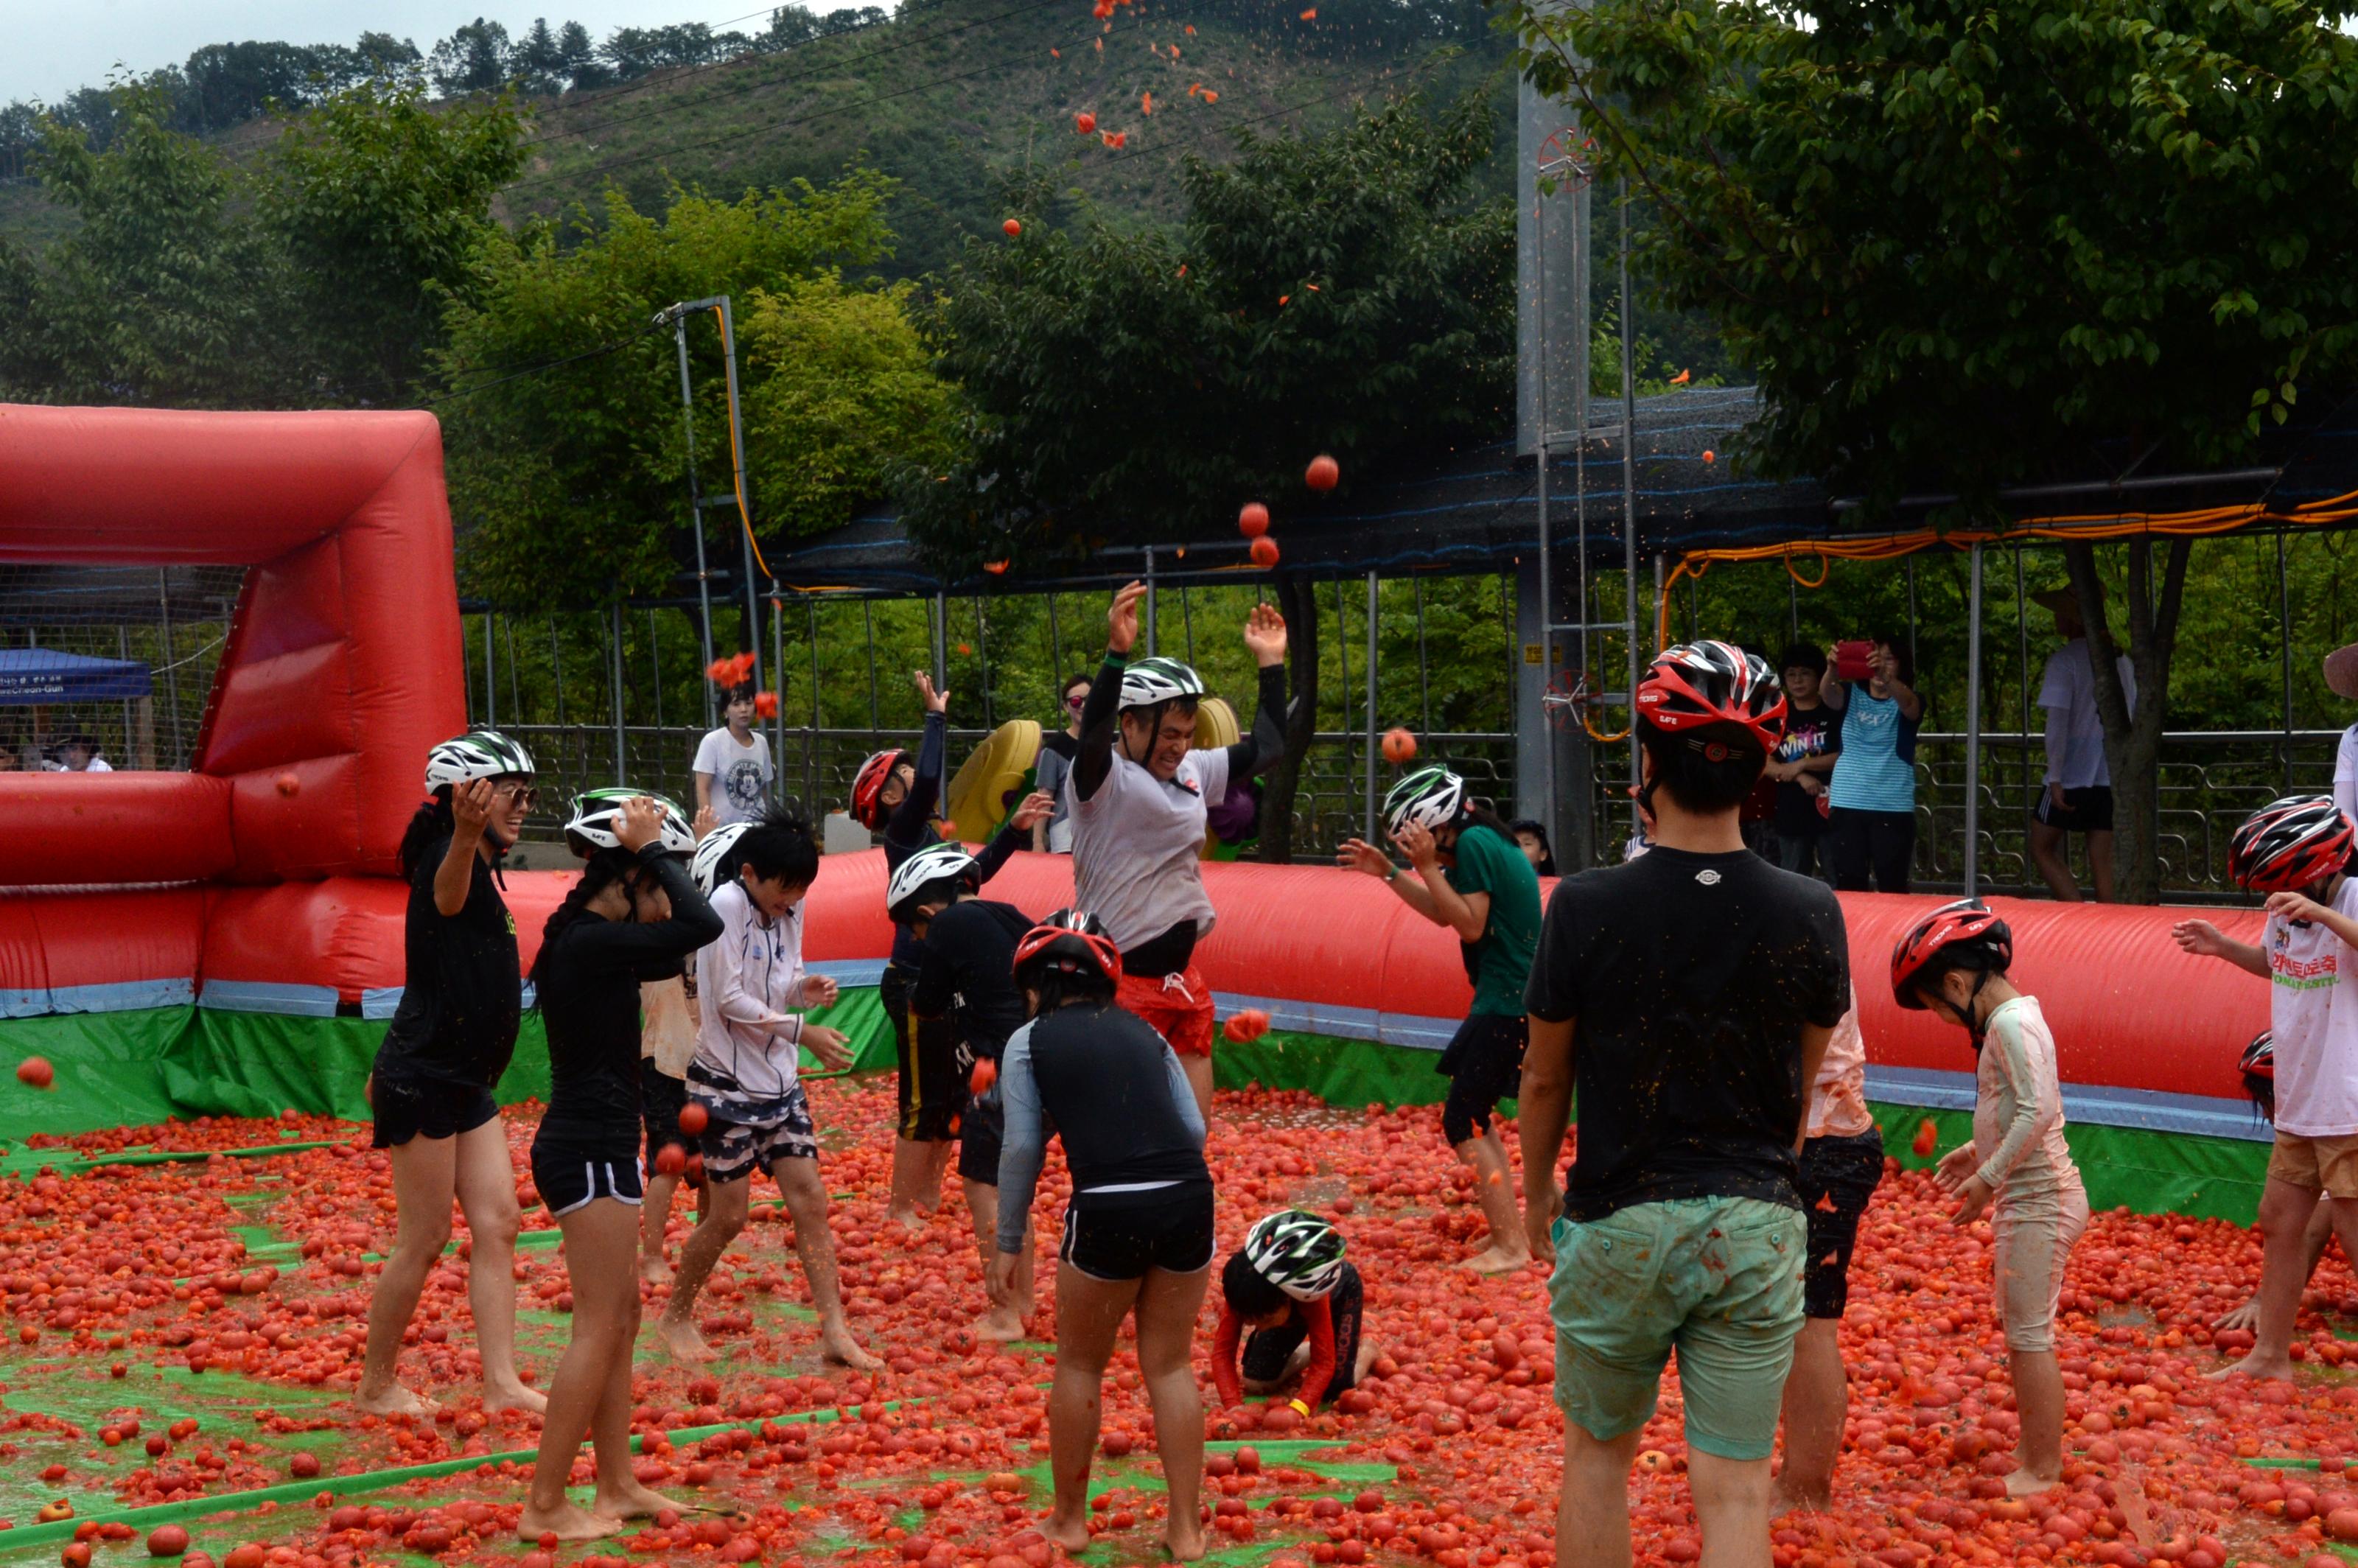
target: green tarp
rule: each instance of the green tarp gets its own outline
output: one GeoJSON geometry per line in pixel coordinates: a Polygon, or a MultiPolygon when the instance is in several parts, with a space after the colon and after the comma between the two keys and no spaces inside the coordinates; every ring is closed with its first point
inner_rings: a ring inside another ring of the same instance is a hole
{"type": "MultiPolygon", "coordinates": [[[[62,1134],[209,1115],[270,1117],[286,1108],[366,1119],[362,1089],[384,1022],[180,1008],[0,1020],[0,1141],[15,1142],[35,1133],[62,1134]],[[44,1055],[57,1071],[51,1090],[32,1090],[12,1076],[17,1061],[44,1055]]],[[[2267,1144],[2076,1123],[2067,1132],[2094,1206],[2252,1221],[2265,1176],[2267,1144]]],[[[1305,1090],[1335,1107],[1438,1104],[1446,1089],[1431,1052],[1312,1034],[1273,1031],[1249,1044],[1222,1041],[1214,1058],[1219,1085],[1305,1090]]],[[[816,1018],[845,1032],[853,1042],[855,1072],[891,1070],[894,1044],[875,989],[846,989],[836,1007],[816,1018]]],[[[1911,1152],[1917,1130],[1929,1115],[1943,1152],[1970,1137],[1970,1114],[1886,1105],[1874,1108],[1889,1150],[1910,1168],[1931,1163],[1911,1152]]],[[[537,1016],[527,1013],[514,1063],[497,1088],[503,1104],[546,1097],[546,1045],[537,1016]]]]}

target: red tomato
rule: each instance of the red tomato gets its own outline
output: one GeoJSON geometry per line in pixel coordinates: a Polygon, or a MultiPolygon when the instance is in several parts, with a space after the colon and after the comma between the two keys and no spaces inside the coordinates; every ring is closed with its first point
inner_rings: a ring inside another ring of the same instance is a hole
{"type": "Polygon", "coordinates": [[[1333,490],[1339,481],[1339,465],[1331,456],[1321,454],[1312,460],[1305,471],[1305,482],[1313,491],[1325,492],[1333,490]]]}
{"type": "Polygon", "coordinates": [[[1412,761],[1417,755],[1418,744],[1415,736],[1404,728],[1396,727],[1387,731],[1382,740],[1383,755],[1387,761],[1395,764],[1401,764],[1412,761]]]}
{"type": "Polygon", "coordinates": [[[1249,539],[1260,537],[1267,533],[1271,521],[1268,507],[1260,502],[1249,502],[1239,510],[1238,522],[1240,533],[1249,539]]]}
{"type": "Polygon", "coordinates": [[[1276,542],[1265,535],[1251,540],[1250,556],[1254,564],[1264,568],[1272,568],[1277,564],[1280,553],[1276,542]]]}

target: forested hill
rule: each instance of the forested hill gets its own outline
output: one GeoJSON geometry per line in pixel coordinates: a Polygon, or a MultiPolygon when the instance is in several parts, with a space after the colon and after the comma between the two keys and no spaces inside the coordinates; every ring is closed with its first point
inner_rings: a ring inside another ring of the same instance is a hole
{"type": "MultiPolygon", "coordinates": [[[[907,276],[942,268],[965,233],[996,230],[1006,180],[1026,178],[1060,195],[1079,195],[1119,221],[1155,221],[1176,213],[1178,161],[1187,152],[1223,156],[1230,129],[1307,128],[1339,118],[1350,100],[1419,87],[1444,98],[1486,83],[1502,108],[1512,100],[1505,39],[1489,29],[1478,0],[1322,0],[1313,5],[1262,0],[907,0],[891,16],[872,8],[818,16],[793,5],[771,14],[759,32],[717,33],[704,27],[620,30],[598,46],[575,24],[541,22],[513,39],[495,23],[479,22],[427,49],[373,32],[351,49],[256,44],[214,46],[154,78],[176,94],[182,127],[240,152],[280,133],[268,107],[295,107],[352,81],[405,70],[425,75],[445,97],[506,88],[519,93],[532,117],[527,165],[501,202],[510,222],[598,200],[610,183],[648,211],[674,181],[719,196],[831,177],[861,161],[901,182],[890,218],[900,240],[891,271],[907,276]],[[1076,132],[1080,114],[1095,115],[1096,135],[1076,132]]],[[[34,105],[0,110],[0,232],[38,245],[67,222],[23,171],[34,105]]],[[[109,131],[106,95],[84,90],[51,108],[102,146],[109,131]]],[[[1493,189],[1508,188],[1512,122],[1501,113],[1493,189]]]]}

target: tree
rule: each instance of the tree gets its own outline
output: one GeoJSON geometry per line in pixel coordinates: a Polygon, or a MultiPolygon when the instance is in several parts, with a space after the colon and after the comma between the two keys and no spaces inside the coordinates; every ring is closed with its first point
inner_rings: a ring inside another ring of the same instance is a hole
{"type": "Polygon", "coordinates": [[[175,122],[178,129],[200,135],[222,130],[264,114],[275,103],[287,110],[300,107],[321,95],[325,74],[341,50],[323,50],[280,42],[248,42],[208,45],[191,53],[182,70],[175,122]]]}
{"type": "MultiPolygon", "coordinates": [[[[1370,112],[1324,136],[1240,137],[1231,164],[1189,159],[1182,176],[1187,211],[1181,232],[1133,232],[1091,218],[1069,232],[1047,225],[1042,189],[1016,192],[1022,237],[969,242],[937,318],[944,374],[963,386],[970,410],[972,455],[942,476],[913,469],[903,490],[909,533],[953,573],[1011,555],[1073,553],[1190,536],[1258,495],[1286,508],[1309,504],[1299,478],[1310,454],[1334,453],[1347,472],[1433,453],[1468,435],[1489,438],[1510,421],[1514,323],[1513,215],[1505,203],[1469,204],[1466,190],[1492,147],[1491,113],[1473,96],[1435,114],[1415,97],[1370,112]]],[[[1280,574],[1296,690],[1315,690],[1319,664],[1307,580],[1280,574]]],[[[1272,778],[1262,817],[1265,852],[1289,858],[1293,767],[1272,778]]],[[[1314,715],[1297,704],[1288,755],[1298,766],[1314,715]]]]}
{"type": "Polygon", "coordinates": [[[509,35],[502,24],[478,17],[436,45],[426,67],[438,92],[445,97],[497,91],[508,81],[512,70],[509,35]]]}
{"type": "MultiPolygon", "coordinates": [[[[940,449],[943,393],[924,388],[924,351],[900,315],[904,296],[844,281],[885,256],[892,240],[882,214],[891,182],[857,169],[825,189],[804,185],[725,202],[676,189],[660,217],[641,214],[617,191],[595,221],[586,212],[565,230],[545,223],[487,244],[470,298],[454,303],[442,365],[454,392],[446,407],[454,510],[462,529],[461,568],[470,589],[509,603],[603,604],[615,593],[665,590],[690,559],[678,373],[669,329],[651,329],[651,317],[671,303],[726,294],[735,301],[755,524],[766,541],[846,521],[889,453],[940,449]],[[508,367],[546,365],[545,373],[516,374],[508,367]]],[[[717,331],[701,314],[688,327],[696,363],[698,449],[705,489],[725,493],[730,448],[717,331]]],[[[734,566],[735,524],[720,515],[707,540],[717,565],[734,566]]]]}
{"type": "Polygon", "coordinates": [[[520,90],[529,95],[550,96],[563,92],[567,83],[568,74],[559,40],[544,17],[536,19],[523,39],[518,42],[510,55],[510,68],[520,90]]]}
{"type": "MultiPolygon", "coordinates": [[[[2229,0],[1929,0],[1905,7],[1839,5],[1799,13],[1706,0],[1604,0],[1592,10],[1546,11],[1531,0],[1498,0],[1522,38],[1521,66],[1542,91],[1572,96],[1595,142],[1599,177],[1627,176],[1658,205],[1661,222],[1639,243],[1644,266],[1666,304],[1706,311],[1761,384],[1764,411],[1736,455],[1766,475],[1817,474],[1887,515],[1904,494],[1955,494],[1936,523],[2005,524],[2006,484],[2111,473],[2246,461],[2263,420],[2284,420],[2302,386],[2346,384],[2358,363],[2358,212],[2347,199],[2358,150],[2358,39],[2338,29],[2342,5],[2229,0]]],[[[2115,643],[2093,546],[2074,546],[2071,570],[2088,613],[2109,758],[2119,788],[2118,884],[2125,898],[2149,902],[2158,883],[2154,776],[2189,544],[2172,540],[2153,597],[2149,544],[2128,546],[2127,651],[2140,679],[2132,709],[2111,672],[2115,643]]]]}

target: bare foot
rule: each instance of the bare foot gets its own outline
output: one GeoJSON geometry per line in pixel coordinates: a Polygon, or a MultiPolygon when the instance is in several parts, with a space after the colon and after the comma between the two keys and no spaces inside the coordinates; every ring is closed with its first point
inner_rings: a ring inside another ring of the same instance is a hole
{"type": "Polygon", "coordinates": [[[1459,1267],[1482,1274],[1496,1274],[1517,1271],[1529,1266],[1532,1260],[1528,1249],[1511,1251],[1495,1243],[1480,1253],[1460,1261],[1459,1267]]]}
{"type": "Polygon", "coordinates": [[[888,1218],[913,1232],[922,1232],[927,1227],[926,1215],[914,1208],[893,1207],[888,1214],[888,1218]]]}
{"type": "Polygon", "coordinates": [[[852,1337],[845,1325],[839,1322],[822,1326],[818,1346],[823,1359],[860,1371],[881,1370],[884,1363],[860,1346],[852,1337]]]}
{"type": "Polygon", "coordinates": [[[1164,1535],[1165,1547],[1174,1560],[1180,1562],[1195,1562],[1205,1556],[1206,1549],[1206,1538],[1201,1523],[1192,1519],[1182,1519],[1175,1517],[1169,1520],[1164,1535]]]}
{"type": "Polygon", "coordinates": [[[641,1279],[650,1284],[662,1285],[671,1283],[675,1277],[674,1270],[660,1253],[644,1254],[640,1265],[641,1279]]]}
{"type": "Polygon", "coordinates": [[[545,1414],[547,1405],[547,1396],[520,1382],[485,1386],[483,1411],[487,1416],[509,1411],[530,1414],[545,1414]]]}
{"type": "Polygon", "coordinates": [[[2264,1361],[2255,1352],[2205,1374],[2211,1379],[2223,1379],[2238,1377],[2290,1380],[2292,1377],[2292,1367],[2288,1356],[2264,1361]]]}
{"type": "Polygon", "coordinates": [[[633,1479],[611,1488],[601,1487],[593,1504],[593,1511],[601,1518],[617,1520],[652,1517],[667,1508],[683,1508],[681,1504],[633,1479]]]}
{"type": "Polygon", "coordinates": [[[2006,1477],[2006,1491],[2009,1498],[2018,1499],[2036,1496],[2053,1489],[2060,1485],[2060,1476],[2038,1476],[2027,1468],[2018,1468],[2006,1477]]]}
{"type": "Polygon", "coordinates": [[[560,1541],[587,1541],[618,1534],[623,1528],[619,1519],[600,1516],[567,1501],[551,1509],[542,1510],[527,1504],[519,1516],[517,1534],[529,1541],[551,1533],[560,1541]]]}
{"type": "Polygon", "coordinates": [[[363,1388],[355,1393],[354,1403],[361,1411],[380,1415],[430,1416],[440,1408],[437,1401],[416,1393],[394,1382],[383,1390],[372,1391],[363,1388]]]}
{"type": "Polygon", "coordinates": [[[979,1319],[973,1330],[978,1340],[1000,1343],[1011,1342],[1022,1338],[1024,1331],[1023,1318],[1011,1307],[993,1307],[979,1319]]]}
{"type": "Polygon", "coordinates": [[[1061,1519],[1053,1514],[1038,1527],[1047,1541],[1068,1553],[1076,1555],[1089,1548],[1091,1541],[1085,1518],[1061,1519]]]}
{"type": "Polygon", "coordinates": [[[1769,1503],[1769,1515],[1772,1519],[1795,1512],[1816,1512],[1827,1510],[1831,1505],[1831,1489],[1812,1491],[1796,1489],[1789,1490],[1780,1477],[1772,1487],[1769,1503]]]}
{"type": "Polygon", "coordinates": [[[676,1359],[691,1362],[708,1362],[718,1358],[718,1353],[705,1339],[700,1331],[692,1321],[676,1319],[667,1314],[658,1320],[657,1330],[667,1349],[676,1359]]]}

